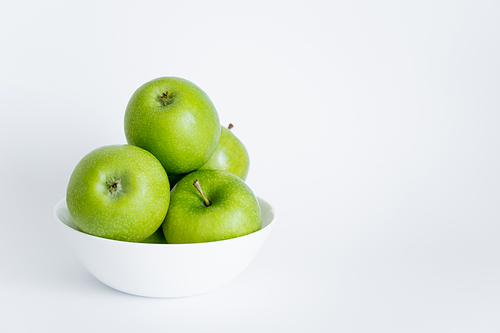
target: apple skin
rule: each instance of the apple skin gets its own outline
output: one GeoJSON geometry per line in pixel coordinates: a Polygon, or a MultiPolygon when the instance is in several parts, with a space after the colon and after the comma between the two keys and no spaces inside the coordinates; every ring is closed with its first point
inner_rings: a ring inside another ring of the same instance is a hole
{"type": "Polygon", "coordinates": [[[259,204],[253,192],[243,180],[228,172],[217,170],[198,170],[183,177],[174,187],[171,193],[170,207],[162,227],[167,243],[197,243],[223,240],[242,236],[260,230],[262,226],[262,218],[259,204]],[[210,207],[205,205],[203,198],[193,184],[195,180],[199,181],[200,186],[210,202],[210,207]]]}
{"type": "Polygon", "coordinates": [[[185,174],[198,169],[209,160],[216,148],[221,133],[219,117],[215,107],[206,93],[195,84],[185,79],[174,77],[160,77],[142,85],[132,95],[126,109],[124,121],[125,135],[128,143],[148,150],[160,161],[168,174],[185,174]]]}
{"type": "Polygon", "coordinates": [[[163,231],[162,227],[160,226],[152,235],[140,242],[142,243],[161,244],[167,244],[163,231]]]}
{"type": "Polygon", "coordinates": [[[67,188],[66,199],[69,211],[75,224],[81,231],[95,236],[117,240],[139,242],[152,235],[161,225],[166,215],[169,206],[170,192],[168,177],[160,162],[149,152],[141,148],[131,145],[111,145],[98,148],[85,155],[72,172],[67,188]]]}
{"type": "Polygon", "coordinates": [[[226,171],[236,175],[243,180],[246,180],[249,168],[249,155],[244,145],[231,131],[231,130],[225,127],[221,127],[221,135],[215,151],[208,162],[200,168],[200,170],[209,169],[226,171]]]}

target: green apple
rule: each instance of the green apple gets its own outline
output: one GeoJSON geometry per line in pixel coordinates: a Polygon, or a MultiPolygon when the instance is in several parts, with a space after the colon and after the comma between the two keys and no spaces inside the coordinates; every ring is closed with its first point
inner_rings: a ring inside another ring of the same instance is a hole
{"type": "Polygon", "coordinates": [[[245,181],[249,168],[249,156],[245,147],[242,143],[230,130],[233,126],[231,123],[228,128],[221,127],[221,135],[216,149],[208,162],[199,169],[210,169],[227,171],[236,175],[245,181]]]}
{"type": "Polygon", "coordinates": [[[169,206],[170,192],[168,177],[160,162],[149,152],[141,148],[131,145],[111,145],[98,148],[85,155],[75,168],[70,178],[67,189],[66,198],[68,209],[76,226],[83,232],[96,236],[117,240],[140,242],[153,234],[161,225],[166,215],[169,206]]]}
{"type": "Polygon", "coordinates": [[[184,174],[198,169],[209,160],[216,148],[221,133],[218,113],[207,94],[195,84],[187,80],[175,77],[161,77],[145,83],[134,92],[127,106],[124,121],[125,134],[128,143],[146,149],[158,158],[168,174],[184,174]]]}
{"type": "Polygon", "coordinates": [[[199,170],[188,174],[181,179],[172,190],[169,210],[162,226],[165,237],[168,243],[197,243],[223,240],[242,236],[260,230],[262,226],[262,220],[260,206],[253,192],[243,180],[228,172],[217,170],[199,170]]]}
{"type": "Polygon", "coordinates": [[[140,242],[143,243],[162,244],[167,244],[163,231],[162,227],[160,226],[152,235],[140,242]]]}

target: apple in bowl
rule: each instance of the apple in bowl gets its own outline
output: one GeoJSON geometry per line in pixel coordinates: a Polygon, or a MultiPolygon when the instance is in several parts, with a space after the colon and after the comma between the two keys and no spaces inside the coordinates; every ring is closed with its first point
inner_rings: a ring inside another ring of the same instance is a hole
{"type": "Polygon", "coordinates": [[[124,129],[127,142],[150,151],[162,164],[168,175],[181,175],[197,170],[209,160],[216,148],[221,133],[219,117],[214,105],[206,93],[195,84],[185,79],[174,77],[160,77],[143,84],[133,93],[126,108],[124,120],[124,129]]]}
{"type": "Polygon", "coordinates": [[[248,151],[244,145],[232,132],[233,124],[229,124],[229,127],[221,127],[221,135],[216,149],[209,160],[199,169],[202,170],[208,169],[213,170],[220,170],[230,172],[245,181],[248,173],[250,161],[248,151]]]}
{"type": "Polygon", "coordinates": [[[162,224],[168,210],[170,198],[170,188],[167,174],[158,160],[149,152],[141,148],[131,145],[111,145],[98,148],[85,155],[77,165],[71,175],[67,188],[66,199],[68,208],[74,222],[80,230],[92,235],[111,239],[138,242],[150,237],[162,224]]]}
{"type": "Polygon", "coordinates": [[[183,177],[172,189],[169,209],[164,222],[162,225],[167,243],[195,243],[215,241],[239,237],[261,229],[262,219],[259,203],[250,187],[238,177],[226,171],[214,170],[198,170],[183,177]]]}

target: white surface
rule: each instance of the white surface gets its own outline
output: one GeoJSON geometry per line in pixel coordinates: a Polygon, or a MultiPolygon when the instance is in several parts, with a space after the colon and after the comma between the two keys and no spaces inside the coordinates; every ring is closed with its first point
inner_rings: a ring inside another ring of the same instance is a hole
{"type": "Polygon", "coordinates": [[[54,209],[54,218],[69,246],[91,274],[105,284],[117,290],[134,295],[149,297],[184,297],[197,295],[215,290],[227,284],[239,275],[251,262],[262,246],[274,225],[275,212],[265,200],[258,198],[262,213],[262,229],[247,235],[222,241],[192,244],[150,244],[116,241],[89,235],[82,232],[75,226],[67,206],[65,199],[60,200],[54,209]]]}
{"type": "Polygon", "coordinates": [[[395,332],[498,332],[500,328],[500,130],[500,1],[259,1],[241,2],[219,1],[124,1],[4,1],[0,3],[0,332],[395,332]],[[149,299],[124,294],[107,287],[91,276],[68,248],[52,220],[52,208],[63,195],[73,167],[89,151],[105,144],[124,143],[123,114],[129,98],[138,85],[164,74],[179,76],[195,82],[211,96],[223,124],[234,123],[233,132],[246,144],[252,163],[247,182],[257,195],[273,203],[280,220],[253,262],[239,277],[218,291],[181,299],[149,299]]]}

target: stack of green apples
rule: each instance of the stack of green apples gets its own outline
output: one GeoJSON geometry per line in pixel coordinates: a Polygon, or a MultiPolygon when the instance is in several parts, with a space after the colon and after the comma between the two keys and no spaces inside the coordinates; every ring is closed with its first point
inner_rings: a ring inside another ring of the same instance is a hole
{"type": "Polygon", "coordinates": [[[242,236],[259,230],[262,225],[261,211],[256,197],[245,181],[249,168],[249,157],[246,148],[231,131],[231,127],[221,127],[217,111],[207,94],[195,84],[185,79],[174,77],[161,77],[145,83],[134,92],[125,111],[124,127],[127,144],[104,146],[96,149],[85,155],[75,168],[68,183],[66,198],[68,209],[76,226],[82,231],[95,236],[124,241],[151,243],[196,243],[223,240],[242,236]]]}

